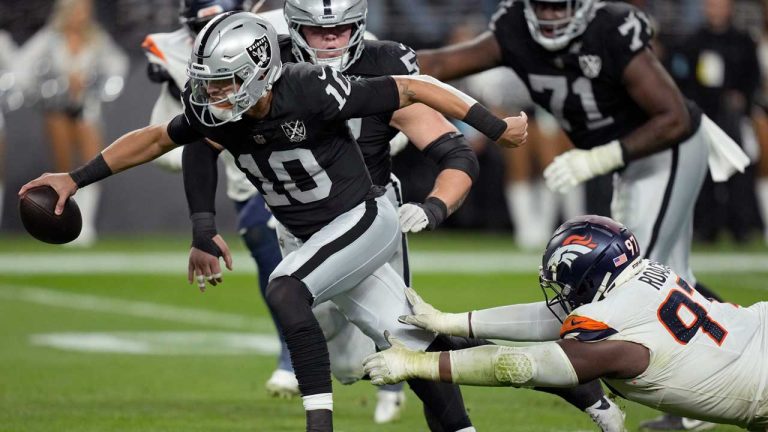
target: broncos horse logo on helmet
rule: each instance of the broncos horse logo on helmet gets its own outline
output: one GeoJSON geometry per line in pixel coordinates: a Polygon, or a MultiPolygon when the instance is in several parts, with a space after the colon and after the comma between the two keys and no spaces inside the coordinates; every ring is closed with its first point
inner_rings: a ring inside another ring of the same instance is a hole
{"type": "Polygon", "coordinates": [[[641,261],[640,249],[634,236],[625,226],[607,217],[588,215],[568,220],[556,230],[548,244],[543,256],[540,271],[540,284],[547,300],[547,304],[557,317],[560,313],[552,308],[558,304],[564,312],[569,312],[584,304],[601,300],[616,284],[627,280],[627,275],[638,269],[641,261]],[[554,291],[554,296],[550,299],[550,291],[554,291]],[[623,275],[624,270],[632,270],[623,275]]]}

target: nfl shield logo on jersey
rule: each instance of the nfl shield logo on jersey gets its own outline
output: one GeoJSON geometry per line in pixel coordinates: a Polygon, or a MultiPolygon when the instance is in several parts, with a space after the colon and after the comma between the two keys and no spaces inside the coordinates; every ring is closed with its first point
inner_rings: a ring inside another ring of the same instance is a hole
{"type": "Polygon", "coordinates": [[[264,136],[260,134],[258,134],[252,137],[255,143],[259,145],[262,145],[266,144],[266,140],[264,136]]]}
{"type": "Polygon", "coordinates": [[[304,123],[300,119],[295,121],[290,121],[282,124],[281,126],[284,132],[291,142],[300,142],[306,139],[306,131],[304,123]]]}
{"type": "Polygon", "coordinates": [[[257,68],[263,68],[267,66],[271,59],[271,48],[267,36],[265,34],[259,38],[254,40],[254,41],[247,49],[248,54],[255,64],[257,68]]]}
{"type": "Polygon", "coordinates": [[[592,79],[597,77],[600,73],[602,65],[601,58],[595,55],[583,55],[579,57],[579,64],[584,75],[588,78],[592,79]]]}

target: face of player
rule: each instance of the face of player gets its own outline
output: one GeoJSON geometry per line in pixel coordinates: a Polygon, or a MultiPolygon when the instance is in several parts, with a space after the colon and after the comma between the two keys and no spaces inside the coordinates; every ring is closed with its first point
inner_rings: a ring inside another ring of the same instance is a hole
{"type": "Polygon", "coordinates": [[[533,10],[541,24],[540,29],[541,33],[546,37],[556,37],[556,30],[567,25],[567,19],[570,18],[571,13],[569,6],[569,2],[564,1],[560,2],[534,1],[532,3],[533,10]]]}
{"type": "Polygon", "coordinates": [[[213,80],[207,83],[206,90],[213,107],[224,110],[231,109],[234,107],[233,100],[235,95],[241,86],[236,80],[228,79],[224,79],[222,80],[213,80]]]}
{"type": "Polygon", "coordinates": [[[335,58],[344,54],[343,48],[348,47],[354,25],[351,24],[330,27],[302,26],[302,33],[307,43],[311,48],[318,49],[317,56],[320,59],[335,58]]]}
{"type": "Polygon", "coordinates": [[[728,28],[730,22],[732,5],[731,0],[706,0],[704,3],[704,14],[710,26],[716,29],[728,28]]]}

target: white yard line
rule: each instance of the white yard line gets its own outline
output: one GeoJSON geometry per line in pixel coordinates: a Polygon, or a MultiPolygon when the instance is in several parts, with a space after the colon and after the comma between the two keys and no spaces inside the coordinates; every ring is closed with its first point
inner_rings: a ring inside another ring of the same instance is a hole
{"type": "MultiPolygon", "coordinates": [[[[0,275],[39,274],[113,274],[117,273],[178,275],[185,279],[187,266],[187,253],[76,253],[70,252],[41,254],[27,253],[12,254],[6,253],[0,254],[0,275]]],[[[507,273],[533,273],[538,268],[540,256],[533,254],[506,252],[429,252],[417,251],[411,253],[411,268],[413,272],[476,274],[492,272],[507,273]]],[[[768,272],[768,255],[760,254],[719,253],[715,254],[693,254],[692,264],[695,274],[746,272],[768,272]]],[[[234,256],[236,273],[247,274],[255,272],[255,266],[250,256],[244,253],[239,253],[234,256]]]]}
{"type": "Polygon", "coordinates": [[[122,315],[210,327],[226,329],[275,332],[271,319],[266,318],[249,317],[242,315],[140,301],[129,300],[75,293],[39,287],[16,285],[0,284],[0,299],[20,301],[48,306],[96,312],[122,315]]]}

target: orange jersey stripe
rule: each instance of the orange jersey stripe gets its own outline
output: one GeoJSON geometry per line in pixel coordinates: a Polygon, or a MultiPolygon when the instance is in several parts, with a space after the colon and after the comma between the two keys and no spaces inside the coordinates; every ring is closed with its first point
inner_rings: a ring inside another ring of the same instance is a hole
{"type": "Polygon", "coordinates": [[[142,48],[147,51],[164,61],[166,60],[163,53],[157,46],[149,34],[145,39],[142,44],[142,48]]]}
{"type": "Polygon", "coordinates": [[[560,336],[562,339],[567,333],[582,332],[597,332],[611,329],[608,325],[602,322],[594,320],[588,317],[573,315],[569,315],[561,326],[560,336]]]}

